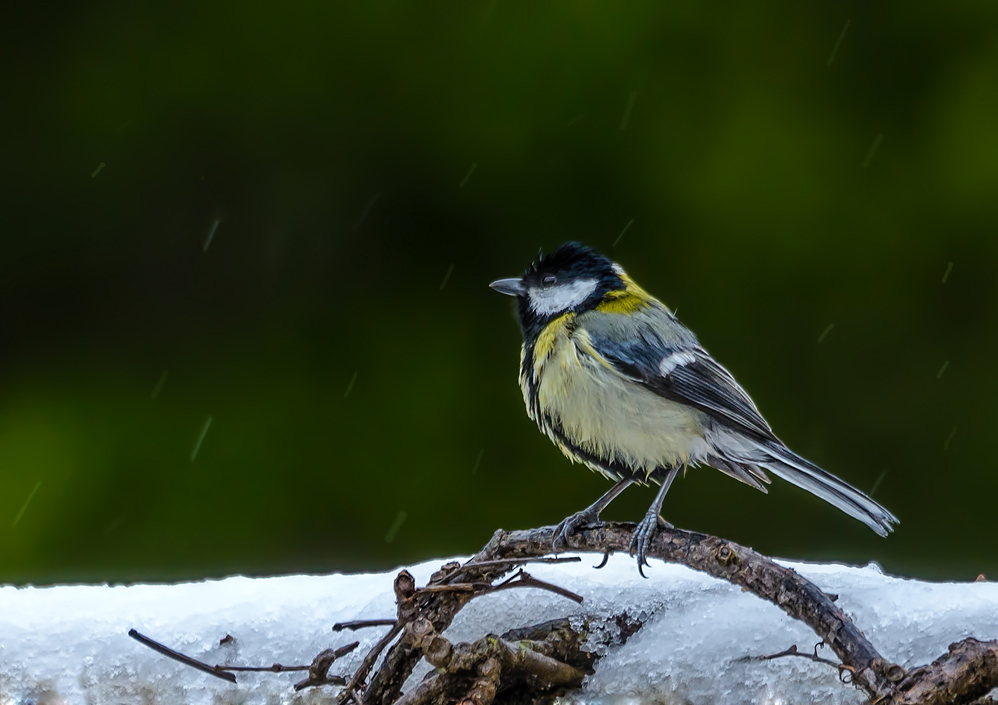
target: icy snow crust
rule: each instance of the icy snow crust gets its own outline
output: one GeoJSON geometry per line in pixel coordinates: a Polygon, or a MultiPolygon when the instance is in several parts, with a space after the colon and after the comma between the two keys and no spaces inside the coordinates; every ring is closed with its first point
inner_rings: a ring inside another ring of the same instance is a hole
{"type": "MultiPolygon", "coordinates": [[[[77,586],[42,588],[0,587],[0,705],[72,703],[160,703],[225,704],[332,703],[338,689],[329,687],[296,695],[291,686],[304,674],[237,674],[240,683],[232,685],[165,658],[127,637],[130,627],[204,662],[239,665],[308,664],[319,651],[360,639],[361,647],[330,670],[346,676],[387,628],[335,633],[330,628],[337,621],[394,617],[393,571],[382,574],[243,578],[175,585],[77,586]],[[228,634],[235,642],[218,644],[228,634]]],[[[542,590],[512,590],[475,600],[460,613],[447,635],[453,641],[476,639],[486,634],[566,616],[602,618],[626,612],[645,621],[644,627],[621,647],[612,628],[592,636],[592,648],[605,653],[596,674],[588,678],[581,692],[566,695],[565,703],[862,703],[862,691],[839,682],[835,668],[797,658],[738,663],[739,656],[775,653],[794,645],[808,651],[819,639],[776,607],[726,583],[679,566],[653,562],[647,581],[638,576],[633,560],[617,554],[603,570],[593,570],[594,556],[583,556],[580,564],[529,566],[532,575],[576,591],[586,599],[581,606],[542,590]]],[[[785,563],[832,594],[885,657],[906,667],[924,664],[945,653],[948,644],[971,635],[985,640],[998,637],[998,584],[927,583],[884,576],[875,567],[785,563]]],[[[409,568],[421,585],[445,561],[435,561],[409,568]]],[[[820,654],[835,658],[827,648],[820,654]]]]}

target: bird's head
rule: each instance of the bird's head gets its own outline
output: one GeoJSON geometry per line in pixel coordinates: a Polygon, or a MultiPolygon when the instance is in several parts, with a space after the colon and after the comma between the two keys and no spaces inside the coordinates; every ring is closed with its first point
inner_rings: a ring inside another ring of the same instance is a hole
{"type": "Polygon", "coordinates": [[[493,282],[489,285],[500,293],[518,297],[521,323],[525,329],[544,324],[566,313],[579,313],[595,308],[610,294],[627,289],[627,279],[622,268],[592,248],[576,242],[567,242],[551,254],[543,255],[527,269],[523,277],[504,279],[493,282]]]}

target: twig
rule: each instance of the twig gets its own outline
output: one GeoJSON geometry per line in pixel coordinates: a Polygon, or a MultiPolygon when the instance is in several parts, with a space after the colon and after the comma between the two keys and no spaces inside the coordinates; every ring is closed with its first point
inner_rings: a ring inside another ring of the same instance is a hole
{"type": "Polygon", "coordinates": [[[274,672],[276,673],[285,672],[306,671],[311,667],[302,665],[298,666],[285,666],[276,663],[271,666],[254,667],[232,666],[226,666],[216,665],[214,668],[220,671],[243,672],[274,672]]]}
{"type": "Polygon", "coordinates": [[[395,627],[395,619],[356,619],[351,622],[338,622],[333,625],[333,632],[340,632],[347,629],[354,632],[360,629],[366,629],[369,627],[395,627]]]}
{"type": "Polygon", "coordinates": [[[900,693],[890,702],[895,705],[941,705],[945,703],[971,703],[984,696],[998,686],[998,640],[983,642],[973,638],[969,638],[949,645],[948,652],[928,665],[914,669],[899,679],[898,686],[900,693]]]}
{"type": "Polygon", "coordinates": [[[849,666],[817,655],[817,649],[826,645],[823,641],[817,643],[814,648],[814,653],[799,652],[796,645],[792,645],[784,651],[773,654],[758,656],[751,656],[749,655],[736,659],[737,662],[768,661],[784,657],[799,657],[807,659],[814,662],[827,664],[833,666],[838,670],[840,680],[847,684],[852,682],[852,678],[854,674],[854,669],[849,666]],[[850,676],[848,680],[844,677],[847,673],[850,676]]]}
{"type": "MultiPolygon", "coordinates": [[[[760,597],[775,604],[792,617],[810,626],[852,672],[853,682],[863,688],[872,698],[891,697],[897,689],[886,673],[898,668],[886,661],[839,607],[816,586],[792,570],[779,565],[751,549],[713,536],[663,526],[658,532],[648,551],[648,556],[681,564],[740,586],[760,597]]],[[[549,553],[554,526],[525,531],[497,532],[479,555],[483,558],[525,558],[549,553]]],[[[579,529],[569,540],[568,550],[597,553],[627,551],[635,525],[608,522],[599,527],[579,529]]]]}
{"type": "Polygon", "coordinates": [[[437,694],[446,692],[449,700],[490,705],[501,685],[508,685],[510,679],[527,680],[534,689],[547,690],[559,687],[578,687],[583,680],[584,672],[545,653],[551,650],[551,645],[544,642],[521,640],[515,644],[495,635],[488,635],[472,643],[453,644],[439,633],[428,618],[418,617],[404,627],[402,641],[421,652],[429,664],[437,670],[438,684],[423,684],[410,696],[403,697],[397,705],[426,705],[437,694]]]}
{"type": "Polygon", "coordinates": [[[507,589],[525,587],[541,589],[549,591],[562,596],[579,603],[583,603],[583,597],[575,593],[568,590],[544,581],[534,578],[529,574],[521,570],[516,576],[496,586],[492,586],[488,593],[492,593],[507,589]]]}
{"type": "Polygon", "coordinates": [[[328,649],[318,655],[311,666],[287,666],[277,663],[267,666],[246,666],[218,665],[212,666],[174,650],[138,632],[134,629],[130,629],[128,635],[148,647],[170,658],[189,666],[232,683],[238,682],[232,672],[287,672],[310,671],[317,668],[317,664],[321,664],[321,675],[310,674],[309,678],[295,685],[296,691],[312,685],[334,684],[343,685],[346,680],[339,676],[327,676],[328,669],[334,661],[351,652],[359,646],[359,642],[354,642],[334,650],[328,649]]]}
{"type": "Polygon", "coordinates": [[[365,628],[385,626],[394,626],[397,620],[393,619],[374,619],[370,620],[359,620],[337,623],[333,625],[332,630],[338,632],[345,630],[349,630],[353,631],[365,628]]]}
{"type": "Polygon", "coordinates": [[[228,681],[232,683],[236,683],[236,677],[231,673],[225,672],[174,650],[138,632],[134,628],[129,630],[128,635],[144,645],[172,659],[221,679],[228,681]]]}
{"type": "Polygon", "coordinates": [[[300,691],[308,687],[327,685],[346,685],[346,680],[341,676],[328,676],[328,670],[336,660],[357,648],[360,642],[354,642],[334,650],[328,648],[316,656],[308,670],[309,674],[307,678],[294,685],[295,691],[300,691]]]}
{"type": "Polygon", "coordinates": [[[573,557],[540,557],[525,559],[501,559],[477,561],[473,558],[458,568],[449,572],[436,582],[443,584],[447,583],[469,569],[479,569],[493,567],[512,567],[519,564],[526,563],[533,563],[556,564],[578,562],[582,561],[580,557],[575,556],[573,557]]]}
{"type": "Polygon", "coordinates": [[[453,592],[474,592],[476,588],[475,584],[465,583],[457,583],[446,585],[431,585],[418,589],[416,593],[423,595],[427,594],[453,592]]]}
{"type": "Polygon", "coordinates": [[[362,687],[367,676],[381,652],[391,644],[402,631],[400,624],[395,623],[391,630],[380,639],[365,656],[361,664],[347,683],[339,698],[339,702],[343,704],[353,700],[359,703],[361,702],[356,693],[358,687],[362,687]]]}

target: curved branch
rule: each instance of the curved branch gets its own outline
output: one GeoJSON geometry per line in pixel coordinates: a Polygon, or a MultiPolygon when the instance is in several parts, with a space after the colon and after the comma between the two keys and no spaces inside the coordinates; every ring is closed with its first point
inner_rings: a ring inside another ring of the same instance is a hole
{"type": "MultiPolygon", "coordinates": [[[[717,537],[673,528],[661,528],[647,551],[647,556],[679,564],[740,586],[779,607],[788,615],[808,625],[841,659],[839,668],[849,672],[850,682],[866,691],[874,705],[913,705],[917,703],[970,703],[998,686],[998,640],[982,642],[972,638],[951,645],[948,653],[930,664],[906,673],[901,666],[887,662],[829,595],[795,572],[748,548],[717,537]]],[[[497,530],[488,544],[465,565],[449,564],[431,579],[431,584],[454,581],[471,582],[493,579],[513,569],[517,564],[550,554],[555,527],[516,531],[497,530]]],[[[364,705],[389,705],[397,700],[401,686],[422,654],[403,640],[392,648],[365,693],[364,705]]],[[[568,541],[568,551],[605,554],[628,551],[635,524],[609,523],[578,530],[568,541]]],[[[439,633],[444,631],[472,594],[452,592],[429,594],[422,610],[439,633]]]]}
{"type": "Polygon", "coordinates": [[[942,705],[946,703],[968,703],[984,696],[998,686],[998,640],[983,642],[972,637],[949,645],[948,653],[937,659],[931,664],[911,671],[899,685],[900,692],[893,701],[891,705],[942,705]]]}
{"type": "MultiPolygon", "coordinates": [[[[896,686],[888,675],[898,679],[903,672],[898,666],[888,663],[829,596],[791,569],[781,566],[751,549],[713,536],[672,528],[659,531],[647,552],[648,556],[680,564],[738,585],[776,605],[790,616],[807,624],[853,672],[853,682],[861,687],[875,700],[887,700],[895,694],[896,686]]],[[[497,531],[490,542],[475,558],[526,558],[549,554],[555,527],[518,531],[497,531]]],[[[569,551],[599,553],[629,551],[634,524],[605,523],[600,527],[579,529],[569,540],[569,551]]]]}

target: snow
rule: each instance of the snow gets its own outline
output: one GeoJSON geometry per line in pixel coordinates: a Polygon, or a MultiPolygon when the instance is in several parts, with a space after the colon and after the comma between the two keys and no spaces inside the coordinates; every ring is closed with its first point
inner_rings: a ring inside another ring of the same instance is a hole
{"type": "MultiPolygon", "coordinates": [[[[291,684],[304,677],[301,673],[237,674],[238,684],[233,685],[166,658],[126,636],[130,627],[203,662],[239,665],[308,664],[319,651],[360,639],[362,647],[333,666],[331,673],[347,675],[387,627],[335,633],[330,628],[337,621],[394,617],[392,582],[397,571],[379,574],[227,579],[179,585],[0,587],[0,705],[139,703],[246,704],[333,703],[338,689],[329,686],[295,694],[291,684]],[[236,641],[219,645],[227,634],[236,641]]],[[[548,592],[521,589],[478,598],[461,611],[447,635],[452,641],[473,640],[487,634],[569,615],[607,624],[590,638],[592,648],[604,654],[596,674],[588,678],[581,692],[566,694],[563,703],[769,703],[792,702],[863,703],[862,691],[839,682],[835,668],[798,658],[745,662],[738,657],[776,653],[796,644],[801,651],[811,650],[819,638],[777,608],[738,588],[682,567],[653,561],[648,580],[639,578],[632,558],[614,555],[603,570],[592,570],[599,557],[586,555],[579,564],[531,565],[526,569],[536,577],[573,590],[586,598],[580,605],[548,592]],[[616,627],[607,618],[625,612],[646,624],[621,647],[616,627]]],[[[878,568],[784,562],[828,592],[839,594],[839,603],[886,658],[907,667],[924,664],[945,653],[948,644],[971,635],[983,639],[998,638],[998,585],[989,583],[927,583],[883,575],[878,568]]],[[[445,561],[439,560],[408,568],[421,585],[445,561]]],[[[834,654],[824,648],[819,654],[834,659],[834,654]]]]}

